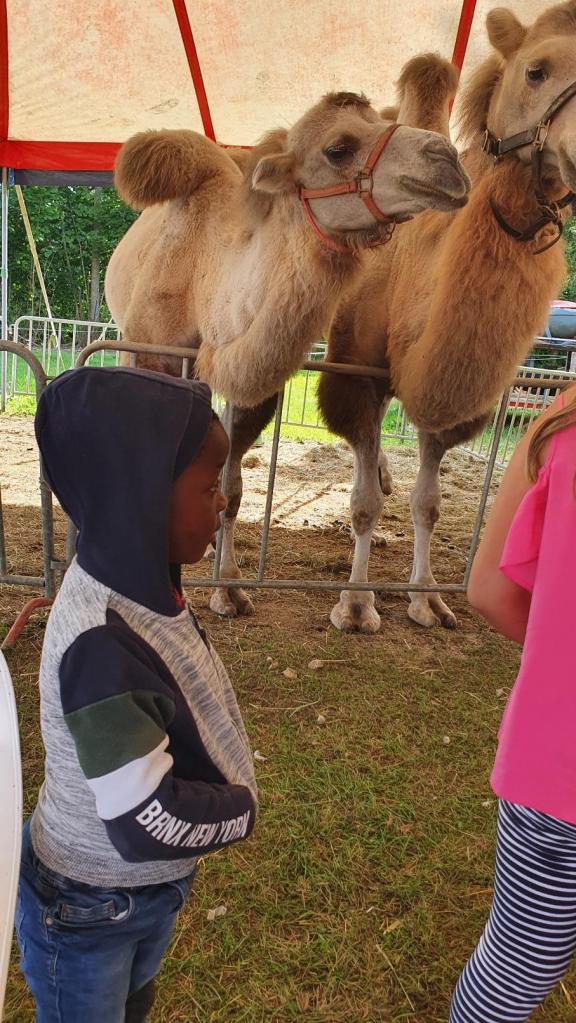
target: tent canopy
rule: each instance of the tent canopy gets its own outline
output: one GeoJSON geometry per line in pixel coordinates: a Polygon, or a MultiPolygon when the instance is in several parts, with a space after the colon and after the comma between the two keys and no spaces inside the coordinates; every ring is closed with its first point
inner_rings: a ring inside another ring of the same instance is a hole
{"type": "MultiPolygon", "coordinates": [[[[503,0],[364,0],[353,3],[331,0],[172,0],[0,0],[0,166],[36,170],[111,170],[119,145],[134,132],[151,128],[193,128],[229,145],[252,145],[267,129],[290,125],[328,90],[363,91],[378,107],[394,102],[396,77],[403,63],[419,52],[433,50],[464,64],[464,77],[489,51],[484,24],[487,11],[503,0]]],[[[513,0],[515,15],[529,24],[545,6],[541,0],[513,0]]]]}

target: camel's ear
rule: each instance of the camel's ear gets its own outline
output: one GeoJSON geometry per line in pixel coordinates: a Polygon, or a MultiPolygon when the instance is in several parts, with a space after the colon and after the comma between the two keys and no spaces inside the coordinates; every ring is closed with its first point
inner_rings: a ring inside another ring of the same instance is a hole
{"type": "Polygon", "coordinates": [[[509,9],[503,8],[496,8],[488,13],[486,23],[489,39],[493,47],[506,59],[516,52],[523,43],[527,30],[509,9]]]}
{"type": "Polygon", "coordinates": [[[254,190],[270,193],[275,193],[293,190],[295,186],[293,173],[295,160],[292,152],[279,152],[261,158],[255,167],[252,177],[252,186],[254,190]]]}

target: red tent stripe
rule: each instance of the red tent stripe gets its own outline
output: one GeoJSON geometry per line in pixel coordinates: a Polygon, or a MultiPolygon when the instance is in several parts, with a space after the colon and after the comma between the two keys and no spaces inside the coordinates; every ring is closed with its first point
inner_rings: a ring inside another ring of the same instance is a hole
{"type": "Polygon", "coordinates": [[[476,6],[476,0],[463,0],[460,18],[452,59],[452,63],[461,71],[464,61],[476,6]]]}
{"type": "Polygon", "coordinates": [[[205,134],[214,141],[216,138],[199,60],[189,19],[185,0],[173,0],[173,4],[192,77],[205,134]]]}
{"type": "Polygon", "coordinates": [[[19,140],[0,141],[0,166],[18,169],[36,170],[93,171],[111,171],[121,143],[86,143],[46,141],[42,142],[19,140]]]}
{"type": "MultiPolygon", "coordinates": [[[[0,166],[36,170],[95,170],[108,171],[113,169],[115,158],[121,143],[77,142],[58,142],[9,139],[9,97],[7,0],[0,0],[0,166]]],[[[186,0],[173,0],[173,5],[190,68],[205,134],[215,140],[215,133],[200,65],[186,6],[186,0]]],[[[452,60],[460,69],[463,65],[476,7],[476,0],[463,0],[452,60]]]]}
{"type": "Polygon", "coordinates": [[[0,0],[0,141],[7,139],[9,127],[9,91],[8,68],[8,37],[7,4],[6,0],[0,0]]]}

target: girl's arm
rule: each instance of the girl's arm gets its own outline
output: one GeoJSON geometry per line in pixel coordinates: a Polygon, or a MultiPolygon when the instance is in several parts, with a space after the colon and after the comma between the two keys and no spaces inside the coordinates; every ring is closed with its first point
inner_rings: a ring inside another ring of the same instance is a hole
{"type": "MultiPolygon", "coordinates": [[[[471,605],[501,634],[522,644],[524,640],[532,595],[504,575],[499,567],[505,542],[517,508],[532,485],[527,475],[526,460],[530,440],[538,422],[556,412],[560,406],[557,400],[532,424],[525,436],[517,446],[509,463],[488,518],[482,539],[472,567],[467,593],[471,605]]],[[[545,445],[541,452],[540,463],[544,463],[549,446],[545,445]]],[[[568,401],[575,389],[571,387],[566,395],[568,401]]]]}

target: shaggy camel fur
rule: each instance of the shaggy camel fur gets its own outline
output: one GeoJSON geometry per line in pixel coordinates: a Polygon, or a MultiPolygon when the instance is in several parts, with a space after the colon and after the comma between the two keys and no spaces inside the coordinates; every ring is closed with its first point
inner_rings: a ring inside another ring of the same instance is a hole
{"type": "MultiPolygon", "coordinates": [[[[462,133],[469,149],[464,162],[474,181],[468,206],[450,217],[428,213],[402,228],[386,248],[362,257],[362,272],[346,290],[333,319],[326,358],[334,361],[373,365],[388,370],[389,380],[321,375],[319,389],[322,412],[329,428],[347,439],[354,451],[355,477],[350,509],[356,544],[350,581],[367,582],[371,537],[392,484],[380,446],[381,421],[392,396],[398,394],[419,429],[420,469],[411,501],[415,538],[412,583],[434,586],[430,560],[431,536],[440,511],[439,465],[446,451],[481,430],[488,414],[546,320],[549,301],[555,297],[566,269],[561,245],[534,256],[549,234],[545,229],[534,243],[520,244],[501,231],[488,204],[492,194],[511,225],[522,228],[540,215],[530,180],[529,147],[494,163],[480,149],[486,127],[501,139],[535,124],[552,101],[576,76],[576,2],[547,10],[529,30],[523,27],[509,11],[499,9],[488,15],[487,28],[495,53],[474,75],[464,95],[462,133]]],[[[448,133],[448,99],[456,88],[455,71],[433,55],[424,55],[407,64],[399,81],[400,109],[387,109],[384,116],[448,133]]],[[[572,100],[552,121],[545,150],[548,195],[555,195],[576,184],[576,136],[569,128],[576,100],[572,100]]],[[[223,562],[228,578],[237,574],[233,542],[234,519],[241,499],[240,459],[274,411],[272,401],[243,417],[231,464],[230,501],[224,532],[223,562]]],[[[330,618],[335,626],[346,631],[376,632],[380,624],[372,592],[344,591],[330,618]]],[[[455,616],[437,594],[410,593],[409,616],[421,625],[455,626],[455,616]]],[[[219,591],[212,601],[213,608],[227,614],[253,610],[245,593],[219,591]]]]}
{"type": "MultiPolygon", "coordinates": [[[[311,212],[323,233],[349,251],[332,251],[313,233],[303,213],[297,187],[324,187],[353,180],[391,120],[384,122],[364,97],[351,93],[328,94],[289,131],[272,131],[254,151],[224,150],[194,132],[154,132],[137,135],[121,149],[116,168],[116,185],[121,197],[137,208],[148,207],[120,242],[111,259],[106,276],[107,302],[127,341],[200,347],[198,374],[235,404],[230,466],[229,506],[224,531],[223,578],[237,578],[240,574],[234,557],[233,528],[242,493],[241,458],[273,411],[275,397],[253,410],[241,409],[267,399],[301,363],[307,350],[326,328],[344,283],[359,270],[361,249],[389,238],[390,225],[378,223],[356,195],[310,200],[311,212]]],[[[397,129],[374,170],[373,197],[381,209],[400,221],[429,208],[451,210],[465,204],[470,182],[458,163],[456,150],[439,134],[403,126],[397,129]]],[[[223,614],[250,613],[254,607],[242,589],[216,590],[211,607],[223,614]]],[[[171,359],[138,360],[150,368],[179,372],[171,359]]]]}
{"type": "MultiPolygon", "coordinates": [[[[440,507],[439,467],[446,450],[476,434],[545,322],[550,301],[556,296],[566,271],[562,243],[535,255],[554,234],[554,229],[544,228],[534,241],[519,243],[500,228],[489,204],[492,197],[508,224],[522,230],[540,218],[529,167],[531,146],[526,146],[494,162],[480,149],[485,129],[502,140],[535,125],[554,99],[576,78],[576,2],[550,7],[527,29],[506,9],[493,10],[487,17],[488,36],[495,52],[473,76],[463,96],[461,134],[470,147],[464,160],[474,184],[467,207],[448,218],[427,214],[400,232],[388,248],[366,261],[363,276],[348,289],[335,314],[330,332],[327,359],[383,366],[390,372],[388,381],[322,377],[319,400],[328,427],[346,438],[354,450],[355,476],[351,507],[355,544],[351,581],[367,581],[371,536],[390,485],[380,441],[381,420],[392,395],[397,395],[419,430],[420,468],[411,500],[415,545],[411,583],[435,585],[430,563],[430,542],[440,507]]],[[[557,198],[576,186],[576,99],[571,99],[550,125],[544,151],[546,195],[557,198]]],[[[375,632],[380,624],[372,593],[344,591],[330,618],[336,627],[349,631],[375,632]]],[[[455,616],[437,594],[410,593],[409,616],[421,625],[455,626],[455,616]]],[[[408,67],[400,100],[400,119],[408,107],[413,123],[432,125],[425,89],[407,89],[410,71],[408,67]]]]}
{"type": "MultiPolygon", "coordinates": [[[[358,266],[357,250],[389,238],[390,225],[378,222],[356,194],[311,199],[311,212],[329,244],[321,242],[305,219],[299,193],[300,187],[323,188],[355,180],[386,126],[364,97],[348,92],[327,95],[288,131],[273,131],[249,157],[232,156],[205,137],[189,131],[146,132],[132,137],[119,151],[114,180],[120,196],[143,213],[120,242],[109,263],[106,278],[107,302],[127,341],[201,347],[196,366],[198,375],[236,405],[251,406],[274,393],[301,363],[306,352],[325,327],[342,286],[358,266]],[[327,247],[335,241],[344,252],[327,247]]],[[[456,151],[441,135],[400,125],[373,170],[373,198],[382,211],[399,221],[430,208],[451,210],[465,204],[469,183],[458,163],[456,151]]]]}
{"type": "MultiPolygon", "coordinates": [[[[402,118],[418,121],[418,127],[429,121],[432,130],[448,135],[448,101],[455,93],[458,81],[456,69],[450,64],[433,55],[428,54],[416,59],[404,72],[398,84],[403,98],[402,118]]],[[[235,408],[227,484],[228,505],[224,521],[221,566],[221,578],[237,578],[241,574],[237,564],[235,549],[235,525],[242,497],[242,483],[241,464],[243,456],[272,417],[276,406],[276,396],[274,395],[257,406],[249,409],[235,408]]],[[[211,599],[211,608],[220,614],[232,617],[238,614],[251,614],[254,610],[253,604],[246,592],[240,588],[216,589],[211,599]]],[[[398,120],[399,108],[391,107],[381,111],[381,116],[385,122],[398,120]]],[[[374,260],[374,253],[364,255],[359,273],[363,275],[374,260]]],[[[348,384],[348,378],[343,378],[345,390],[348,384]]],[[[240,160],[246,159],[240,154],[240,160]]]]}

